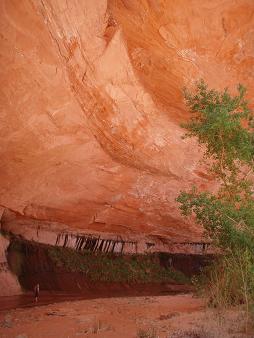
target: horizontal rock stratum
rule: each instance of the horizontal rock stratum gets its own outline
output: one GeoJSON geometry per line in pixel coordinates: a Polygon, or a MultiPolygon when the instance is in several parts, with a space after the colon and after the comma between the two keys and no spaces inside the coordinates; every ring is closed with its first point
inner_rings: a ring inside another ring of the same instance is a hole
{"type": "Polygon", "coordinates": [[[179,191],[196,184],[202,189],[215,189],[215,184],[199,164],[200,150],[194,140],[182,140],[183,130],[178,125],[190,117],[183,102],[182,91],[183,86],[192,88],[196,80],[202,78],[212,87],[219,89],[227,87],[234,93],[236,83],[242,82],[248,89],[250,103],[253,107],[254,71],[254,0],[140,0],[136,1],[126,0],[65,0],[2,0],[0,4],[1,59],[0,136],[1,140],[0,191],[0,204],[33,219],[64,223],[75,229],[125,234],[138,234],[162,236],[177,240],[199,241],[203,231],[192,221],[182,220],[175,199],[179,191]]]}

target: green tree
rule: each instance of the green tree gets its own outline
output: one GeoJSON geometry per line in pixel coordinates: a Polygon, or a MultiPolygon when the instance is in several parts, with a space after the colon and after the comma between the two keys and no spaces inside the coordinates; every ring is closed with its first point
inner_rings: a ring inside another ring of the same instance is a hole
{"type": "Polygon", "coordinates": [[[210,282],[217,283],[218,290],[209,286],[214,299],[223,301],[227,304],[245,302],[248,311],[249,304],[254,302],[254,201],[252,192],[254,167],[254,147],[253,114],[248,107],[248,103],[245,98],[246,90],[243,86],[239,85],[235,96],[230,95],[227,89],[221,92],[208,88],[204,81],[199,81],[194,92],[184,90],[185,102],[191,113],[191,119],[181,126],[187,130],[185,137],[195,137],[204,152],[203,160],[209,172],[219,184],[218,192],[214,194],[198,191],[197,187],[193,187],[190,191],[182,191],[176,200],[180,203],[180,210],[184,216],[194,215],[198,224],[203,226],[207,235],[224,253],[223,257],[211,271],[210,282]],[[218,283],[223,281],[225,285],[218,287],[218,283]]]}

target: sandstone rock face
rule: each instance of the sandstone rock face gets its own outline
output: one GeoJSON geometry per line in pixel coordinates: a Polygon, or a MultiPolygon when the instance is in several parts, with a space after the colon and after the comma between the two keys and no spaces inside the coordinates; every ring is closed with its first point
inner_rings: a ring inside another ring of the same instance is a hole
{"type": "Polygon", "coordinates": [[[77,251],[84,251],[120,254],[151,254],[161,252],[173,254],[183,254],[206,255],[213,254],[217,252],[208,240],[200,242],[181,241],[181,238],[176,239],[157,234],[146,234],[141,233],[131,234],[127,233],[123,234],[116,233],[109,230],[105,233],[89,229],[74,229],[66,224],[56,222],[34,219],[9,210],[5,209],[1,218],[2,231],[12,239],[17,239],[25,242],[38,243],[54,246],[66,247],[71,248],[77,251]]]}
{"type": "MultiPolygon", "coordinates": [[[[113,0],[87,1],[69,0],[4,0],[0,2],[1,49],[1,113],[0,136],[1,140],[0,193],[0,204],[31,218],[64,223],[75,229],[84,229],[123,234],[139,234],[160,235],[177,240],[199,240],[203,231],[191,221],[182,220],[174,200],[180,190],[197,183],[201,188],[214,189],[214,184],[199,165],[200,151],[194,141],[181,139],[183,132],[179,126],[180,122],[188,118],[181,92],[183,86],[192,87],[196,80],[204,78],[210,86],[220,89],[226,86],[233,91],[236,84],[240,82],[247,86],[250,94],[254,88],[254,0],[170,0],[113,0]]],[[[250,102],[253,107],[253,100],[250,95],[250,102]]]]}
{"type": "Polygon", "coordinates": [[[22,291],[16,276],[9,270],[9,267],[7,261],[5,252],[9,244],[9,241],[1,235],[0,236],[0,296],[6,296],[17,295],[22,293],[22,291]]]}

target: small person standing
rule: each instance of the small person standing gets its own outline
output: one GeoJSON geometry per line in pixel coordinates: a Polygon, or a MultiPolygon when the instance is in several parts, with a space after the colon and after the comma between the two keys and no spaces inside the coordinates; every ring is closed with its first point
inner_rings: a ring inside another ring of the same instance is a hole
{"type": "Polygon", "coordinates": [[[39,283],[37,283],[34,288],[34,292],[35,302],[38,302],[39,292],[39,283]]]}

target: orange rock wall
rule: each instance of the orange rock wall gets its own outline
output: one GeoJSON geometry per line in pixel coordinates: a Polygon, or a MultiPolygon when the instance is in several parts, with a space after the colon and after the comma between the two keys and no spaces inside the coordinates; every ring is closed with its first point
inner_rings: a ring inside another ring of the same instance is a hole
{"type": "Polygon", "coordinates": [[[0,234],[0,297],[5,296],[18,295],[22,293],[22,291],[17,278],[10,270],[7,262],[6,251],[9,244],[9,241],[0,234]]]}
{"type": "Polygon", "coordinates": [[[196,80],[204,78],[210,86],[220,89],[226,86],[233,90],[239,81],[248,87],[251,106],[253,102],[251,94],[254,88],[254,0],[141,0],[137,1],[125,0],[88,0],[84,1],[74,0],[2,0],[0,4],[1,59],[0,134],[1,148],[0,183],[0,204],[33,218],[62,222],[72,227],[124,234],[140,233],[161,235],[178,240],[198,240],[203,231],[190,221],[182,220],[175,202],[178,191],[197,183],[201,188],[215,188],[198,163],[200,152],[194,140],[183,140],[179,123],[188,118],[181,92],[183,86],[192,87],[196,80]]]}

